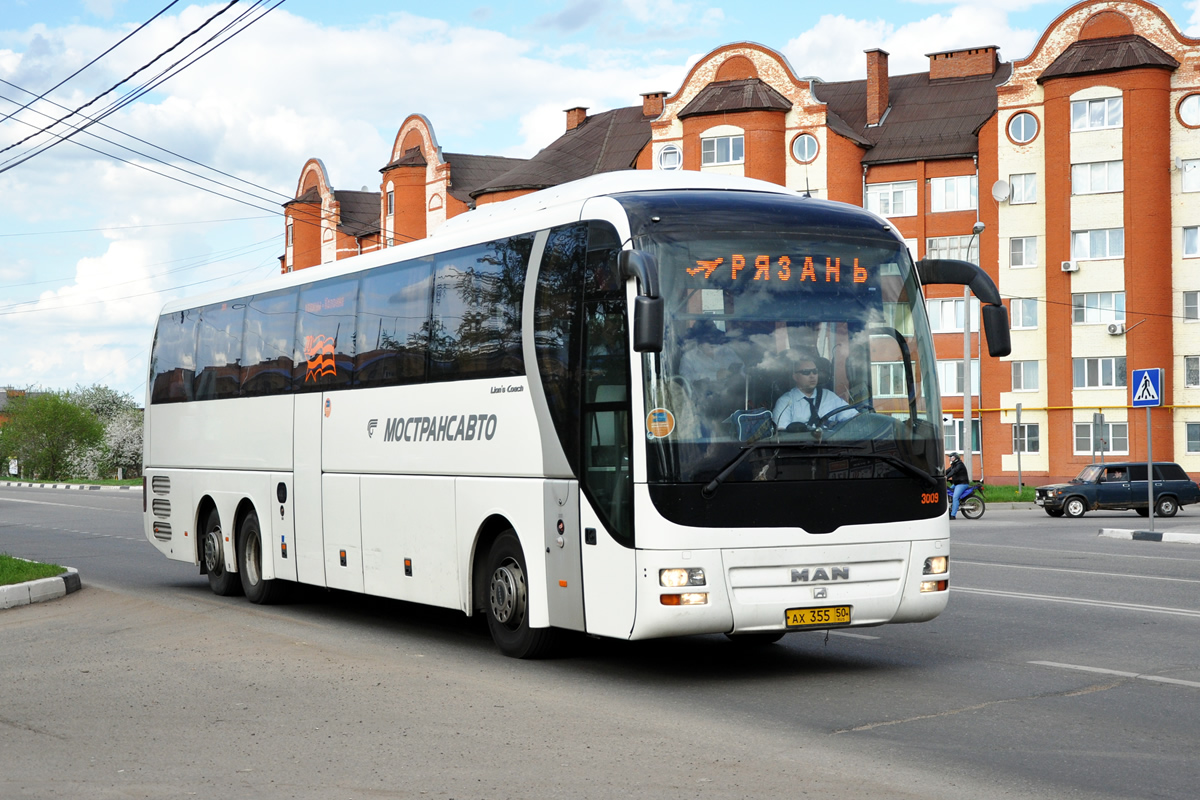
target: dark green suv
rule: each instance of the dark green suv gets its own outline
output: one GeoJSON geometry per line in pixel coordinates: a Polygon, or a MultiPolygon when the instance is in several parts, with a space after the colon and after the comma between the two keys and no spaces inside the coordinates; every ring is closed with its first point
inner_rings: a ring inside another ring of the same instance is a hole
{"type": "MultiPolygon", "coordinates": [[[[1149,504],[1146,462],[1119,462],[1088,465],[1069,483],[1041,486],[1036,489],[1035,503],[1043,508],[1051,517],[1079,517],[1090,510],[1135,510],[1140,516],[1149,516],[1149,504]]],[[[1200,501],[1200,486],[1190,478],[1178,464],[1170,462],[1155,462],[1154,491],[1156,516],[1173,517],[1180,507],[1200,501]]]]}

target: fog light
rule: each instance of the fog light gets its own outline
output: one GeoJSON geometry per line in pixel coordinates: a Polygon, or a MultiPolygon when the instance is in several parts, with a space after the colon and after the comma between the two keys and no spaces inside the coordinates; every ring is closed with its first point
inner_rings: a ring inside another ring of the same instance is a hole
{"type": "Polygon", "coordinates": [[[673,588],[687,586],[700,586],[705,585],[705,576],[702,568],[675,568],[660,570],[660,586],[673,588]]]}
{"type": "Polygon", "coordinates": [[[920,584],[920,592],[925,593],[943,591],[948,587],[948,581],[944,580],[939,581],[925,581],[920,584]]]}
{"type": "Polygon", "coordinates": [[[708,601],[708,593],[685,593],[683,594],[665,594],[660,596],[660,600],[661,604],[670,606],[691,605],[705,605],[708,601]]]}
{"type": "Polygon", "coordinates": [[[943,574],[947,572],[948,568],[948,556],[928,557],[924,563],[923,574],[943,574]]]}

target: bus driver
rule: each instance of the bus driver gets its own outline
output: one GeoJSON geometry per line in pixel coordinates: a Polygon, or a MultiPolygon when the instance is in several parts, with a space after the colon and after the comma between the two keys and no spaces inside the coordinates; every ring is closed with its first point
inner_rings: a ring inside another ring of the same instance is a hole
{"type": "MultiPolygon", "coordinates": [[[[772,414],[778,429],[787,430],[789,426],[798,423],[814,428],[823,415],[845,407],[849,404],[833,392],[818,385],[820,379],[815,356],[801,355],[793,362],[793,379],[796,385],[776,401],[772,414]]],[[[831,416],[829,422],[840,422],[856,416],[858,412],[850,407],[831,416]]]]}

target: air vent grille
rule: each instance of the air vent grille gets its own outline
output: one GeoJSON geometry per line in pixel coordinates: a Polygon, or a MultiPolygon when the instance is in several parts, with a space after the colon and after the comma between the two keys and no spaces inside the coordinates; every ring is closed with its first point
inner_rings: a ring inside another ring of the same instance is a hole
{"type": "Polygon", "coordinates": [[[157,475],[152,478],[151,486],[152,490],[155,494],[169,494],[171,486],[170,477],[165,475],[157,475]]]}
{"type": "Polygon", "coordinates": [[[161,498],[154,498],[152,504],[153,513],[157,517],[165,519],[169,518],[171,514],[171,505],[169,500],[161,498]]]}
{"type": "Polygon", "coordinates": [[[161,541],[169,541],[172,537],[172,531],[170,523],[155,520],[153,524],[153,534],[155,538],[161,541]]]}

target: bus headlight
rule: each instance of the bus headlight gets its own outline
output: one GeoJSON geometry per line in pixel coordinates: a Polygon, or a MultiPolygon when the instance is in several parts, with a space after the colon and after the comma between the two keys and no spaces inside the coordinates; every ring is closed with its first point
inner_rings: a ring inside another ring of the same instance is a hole
{"type": "Polygon", "coordinates": [[[706,582],[703,568],[673,568],[660,570],[660,586],[674,588],[686,586],[703,586],[706,582]]]}
{"type": "Polygon", "coordinates": [[[945,574],[948,570],[948,556],[928,557],[924,563],[923,574],[927,575],[936,574],[945,574]]]}
{"type": "Polygon", "coordinates": [[[682,594],[665,594],[660,596],[660,601],[662,605],[675,606],[703,605],[708,603],[708,593],[684,593],[682,594]]]}
{"type": "Polygon", "coordinates": [[[925,593],[944,591],[948,588],[948,580],[940,580],[938,581],[923,581],[920,585],[920,592],[925,593]]]}

